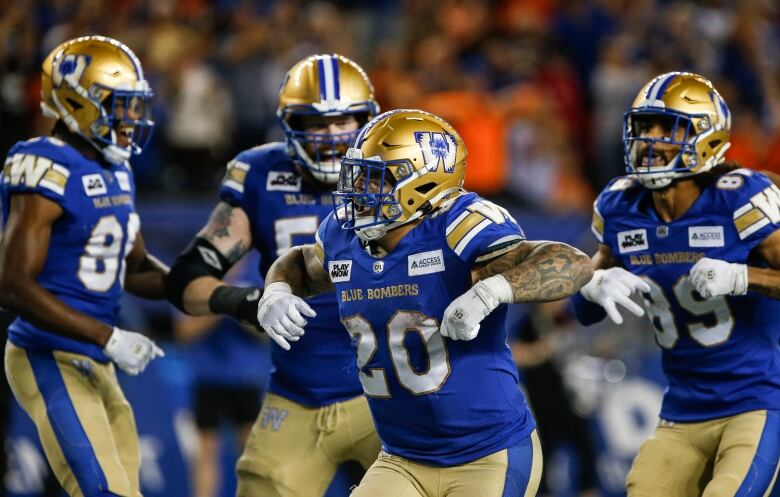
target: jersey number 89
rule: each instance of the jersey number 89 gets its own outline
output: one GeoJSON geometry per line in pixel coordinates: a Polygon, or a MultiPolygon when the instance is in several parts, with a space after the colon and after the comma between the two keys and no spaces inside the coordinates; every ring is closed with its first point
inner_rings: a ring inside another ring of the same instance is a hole
{"type": "MultiPolygon", "coordinates": [[[[686,324],[689,333],[696,342],[705,347],[710,347],[721,344],[728,340],[734,327],[734,318],[725,298],[721,296],[706,300],[702,299],[698,294],[687,276],[682,276],[672,287],[673,292],[680,306],[686,311],[700,319],[686,324]]],[[[657,343],[663,348],[670,349],[674,347],[680,337],[670,302],[663,290],[656,282],[647,277],[642,277],[651,287],[649,298],[645,297],[645,308],[655,329],[657,343]]]]}

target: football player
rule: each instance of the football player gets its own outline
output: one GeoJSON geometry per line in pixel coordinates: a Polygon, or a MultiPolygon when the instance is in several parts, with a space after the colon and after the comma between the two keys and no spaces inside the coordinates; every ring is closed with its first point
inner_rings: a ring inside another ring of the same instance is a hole
{"type": "Polygon", "coordinates": [[[114,365],[135,376],[163,352],[144,335],[115,327],[122,288],[145,298],[163,298],[166,268],[147,253],[139,231],[140,221],[134,207],[135,187],[128,159],[142,151],[154,123],[149,119],[152,94],[139,61],[127,46],[111,38],[88,36],[67,41],[55,49],[43,63],[41,104],[44,114],[57,119],[51,136],[34,138],[14,145],[7,155],[0,184],[4,229],[0,251],[0,304],[20,316],[9,326],[5,355],[5,371],[15,397],[34,422],[50,466],[69,496],[139,496],[140,450],[132,411],[117,382],[114,365]]]}
{"type": "MultiPolygon", "coordinates": [[[[189,314],[227,314],[257,326],[257,305],[262,289],[227,286],[221,280],[226,271],[253,247],[261,253],[260,274],[264,274],[277,257],[295,245],[313,242],[319,224],[332,210],[331,194],[339,175],[339,161],[362,126],[378,112],[372,85],[363,70],[348,58],[338,55],[315,55],[296,63],[286,75],[279,94],[278,116],[287,140],[248,149],[230,162],[220,192],[220,200],[208,222],[174,264],[168,282],[169,300],[189,314]]],[[[380,445],[354,366],[354,351],[340,322],[335,295],[331,292],[308,301],[319,315],[310,322],[310,336],[291,351],[288,341],[299,338],[269,329],[268,336],[273,339],[272,354],[273,371],[267,395],[237,467],[239,497],[269,496],[314,497],[323,495],[341,462],[355,460],[367,469],[379,453],[380,445]]]]}
{"type": "Polygon", "coordinates": [[[258,321],[264,329],[300,337],[312,311],[301,297],[336,289],[341,319],[356,347],[359,376],[383,444],[383,451],[351,496],[355,497],[414,496],[439,497],[536,495],[543,463],[534,422],[520,390],[504,327],[507,303],[551,301],[572,295],[592,277],[591,260],[576,249],[560,243],[527,241],[516,221],[502,208],[462,189],[467,155],[465,145],[455,130],[441,118],[420,110],[397,110],[381,114],[363,128],[342,163],[338,189],[334,194],[334,212],[320,224],[316,243],[293,248],[277,260],[267,274],[265,293],[258,307],[258,321]]]}
{"type": "Polygon", "coordinates": [[[780,450],[780,329],[780,230],[780,190],[761,173],[724,164],[724,155],[729,146],[731,115],[725,101],[708,80],[696,74],[672,72],[654,78],[642,88],[625,117],[623,141],[628,176],[614,179],[600,195],[594,205],[593,230],[601,245],[594,259],[597,269],[594,279],[573,299],[579,319],[586,324],[601,320],[607,314],[617,325],[623,321],[618,305],[639,316],[646,312],[654,327],[668,381],[656,433],[643,444],[627,478],[628,496],[764,496],[776,475],[780,450]],[[640,293],[642,307],[629,298],[640,293]]]}

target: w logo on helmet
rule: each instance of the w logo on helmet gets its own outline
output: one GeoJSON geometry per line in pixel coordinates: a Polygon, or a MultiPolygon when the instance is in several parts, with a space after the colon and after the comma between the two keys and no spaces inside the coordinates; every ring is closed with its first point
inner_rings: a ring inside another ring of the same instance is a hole
{"type": "Polygon", "coordinates": [[[435,132],[415,132],[415,139],[421,148],[424,162],[430,172],[434,172],[438,170],[440,164],[442,164],[444,172],[453,173],[457,156],[457,144],[455,138],[451,135],[447,133],[435,132]]]}
{"type": "Polygon", "coordinates": [[[68,54],[54,61],[53,65],[52,78],[53,85],[58,88],[62,86],[63,80],[71,87],[77,87],[84,72],[91,61],[91,57],[79,54],[68,54]]]}

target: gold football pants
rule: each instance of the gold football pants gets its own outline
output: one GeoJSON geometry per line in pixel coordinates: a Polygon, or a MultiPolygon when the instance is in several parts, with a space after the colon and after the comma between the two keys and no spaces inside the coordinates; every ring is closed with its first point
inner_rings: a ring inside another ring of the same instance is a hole
{"type": "Polygon", "coordinates": [[[140,452],[133,413],[117,381],[113,364],[97,362],[86,356],[62,351],[40,350],[24,350],[7,341],[5,353],[5,371],[14,396],[35,424],[47,459],[59,483],[71,497],[101,497],[113,495],[125,497],[140,497],[139,483],[140,452]]]}
{"type": "Polygon", "coordinates": [[[238,489],[236,497],[320,497],[325,493],[339,466],[346,461],[356,461],[367,469],[376,459],[381,447],[381,443],[375,430],[366,399],[362,396],[318,408],[310,408],[269,392],[249,437],[244,451],[237,464],[238,489]]]}
{"type": "Polygon", "coordinates": [[[742,413],[734,416],[695,423],[674,423],[662,420],[655,432],[642,446],[627,477],[628,497],[761,497],[769,494],[777,474],[780,445],[780,412],[760,410],[742,413]]]}
{"type": "Polygon", "coordinates": [[[388,454],[383,451],[350,497],[532,497],[536,496],[542,473],[542,455],[538,436],[535,429],[531,435],[515,446],[458,466],[444,467],[436,467],[417,463],[402,457],[388,454]]]}

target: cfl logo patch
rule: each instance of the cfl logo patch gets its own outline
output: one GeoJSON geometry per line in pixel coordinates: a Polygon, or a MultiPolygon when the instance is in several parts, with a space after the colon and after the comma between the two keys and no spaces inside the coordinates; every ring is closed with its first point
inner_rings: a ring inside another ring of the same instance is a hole
{"type": "Polygon", "coordinates": [[[266,429],[269,425],[273,431],[279,431],[283,422],[289,414],[289,411],[273,407],[268,407],[263,409],[261,416],[261,427],[266,429]]]}
{"type": "Polygon", "coordinates": [[[425,164],[430,172],[438,171],[440,164],[443,168],[444,172],[453,173],[457,156],[457,143],[454,137],[448,133],[430,132],[415,132],[415,139],[421,148],[423,159],[425,164]]]}

